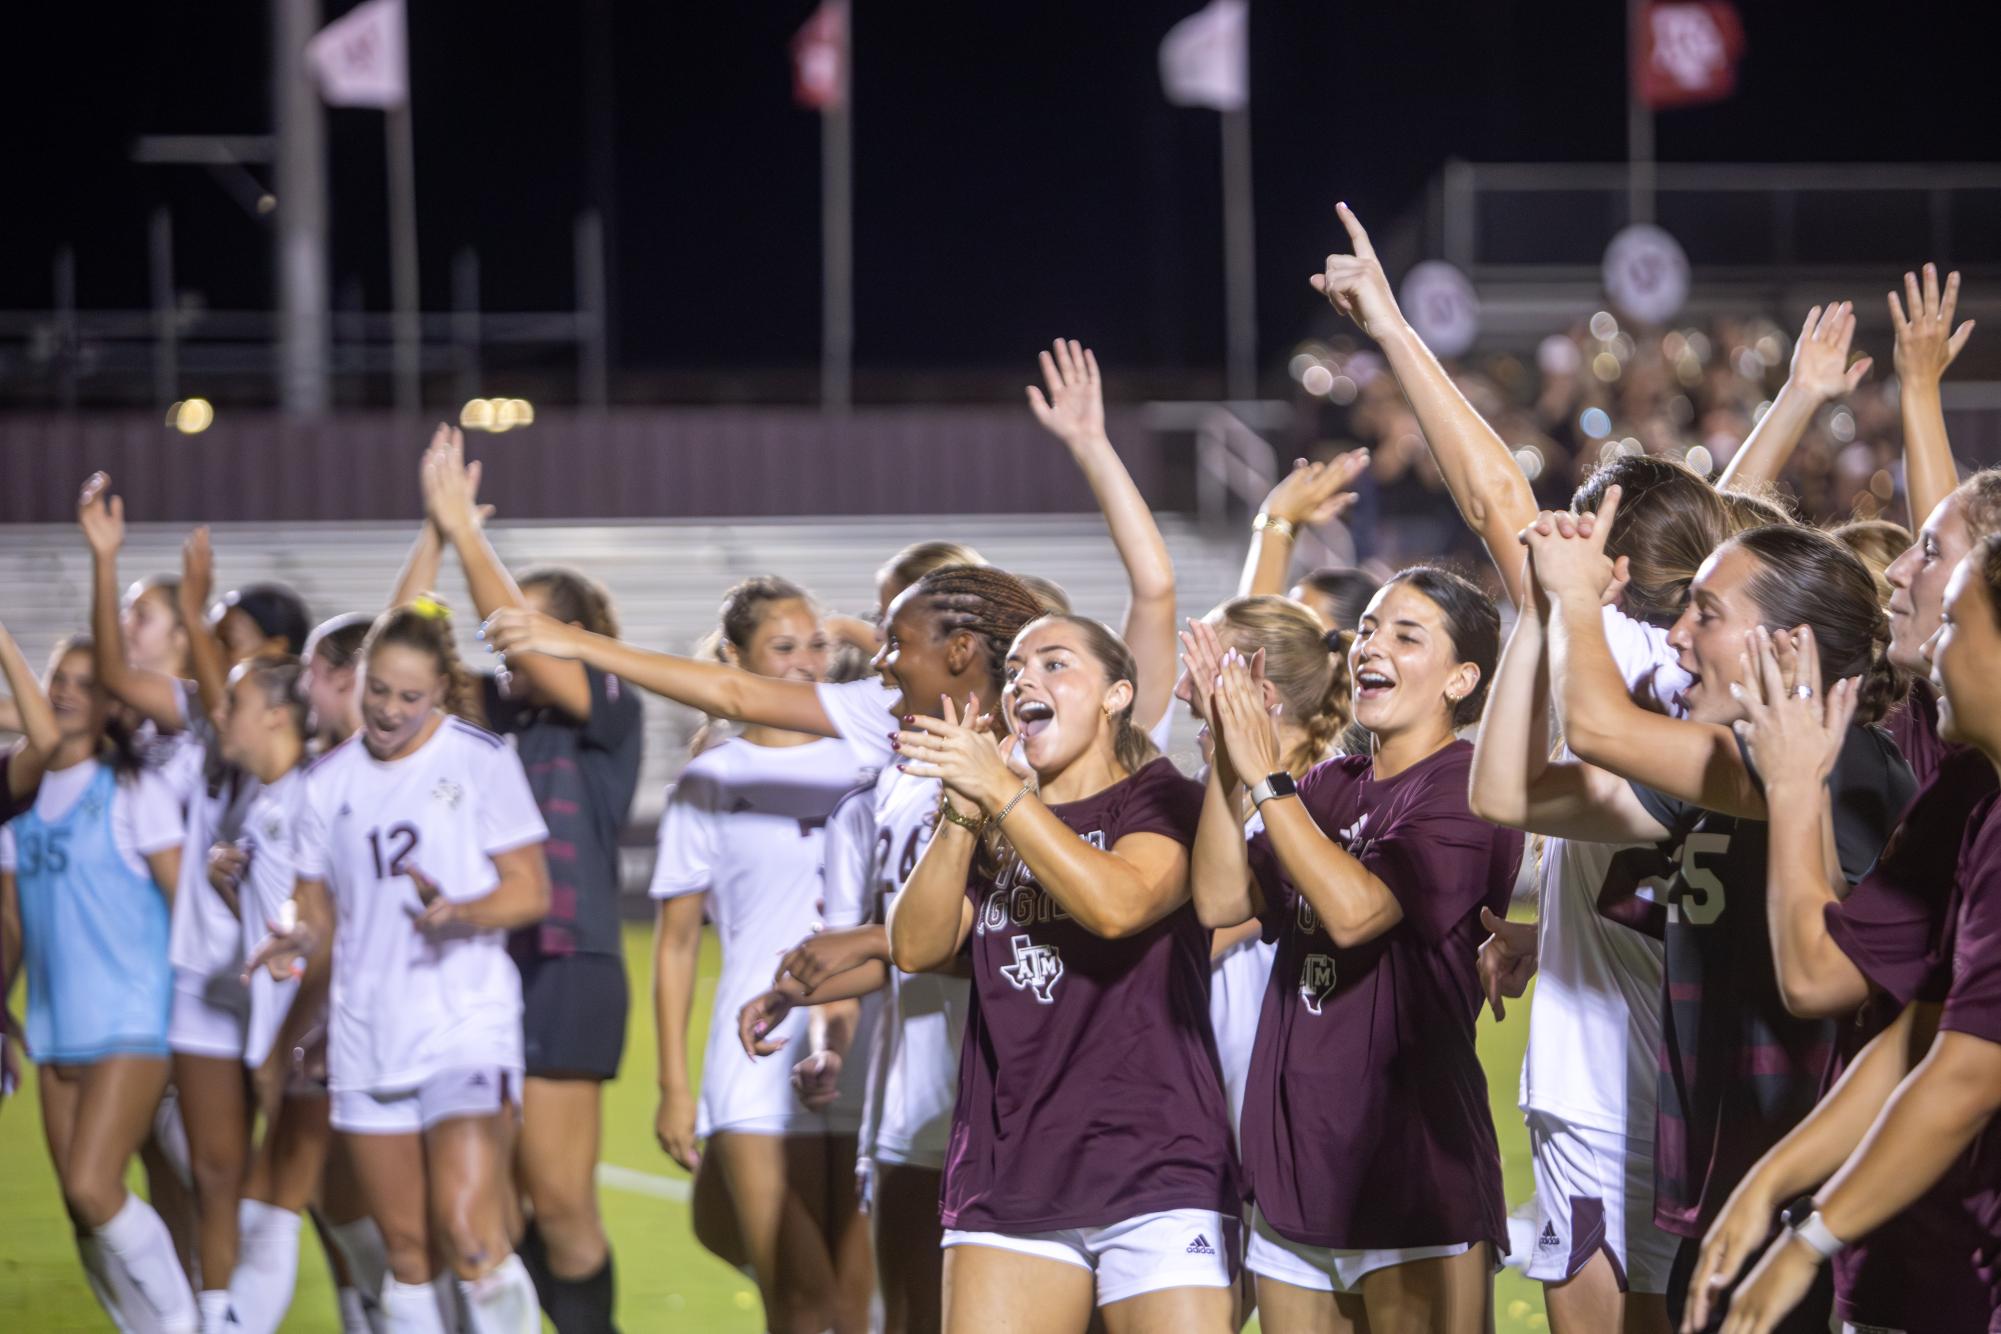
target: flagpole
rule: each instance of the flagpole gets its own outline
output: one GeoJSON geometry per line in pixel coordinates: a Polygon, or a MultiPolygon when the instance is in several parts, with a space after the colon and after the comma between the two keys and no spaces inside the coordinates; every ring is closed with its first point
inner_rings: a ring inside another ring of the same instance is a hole
{"type": "Polygon", "coordinates": [[[394,398],[397,413],[414,416],[421,408],[421,330],[413,133],[410,92],[406,85],[404,100],[386,109],[385,120],[389,196],[395,387],[394,398]]]}
{"type": "Polygon", "coordinates": [[[1646,19],[1647,0],[1626,0],[1628,54],[1628,224],[1651,223],[1654,219],[1655,187],[1654,114],[1642,94],[1641,62],[1644,48],[1642,32],[1646,19]]]}
{"type": "Polygon", "coordinates": [[[1226,388],[1229,399],[1247,402],[1256,396],[1255,260],[1250,115],[1247,102],[1221,111],[1221,138],[1226,296],[1226,388]]]}
{"type": "Polygon", "coordinates": [[[844,414],[850,405],[853,337],[852,228],[852,124],[850,100],[853,56],[848,6],[839,6],[839,86],[831,102],[821,108],[822,158],[823,319],[821,397],[823,412],[844,414]]]}
{"type": "Polygon", "coordinates": [[[320,0],[272,0],[272,101],[275,132],[276,261],[279,313],[278,390],[283,411],[290,416],[313,417],[323,414],[329,406],[328,363],[329,301],[327,185],[323,110],[319,91],[305,74],[304,48],[320,26],[320,0]]]}

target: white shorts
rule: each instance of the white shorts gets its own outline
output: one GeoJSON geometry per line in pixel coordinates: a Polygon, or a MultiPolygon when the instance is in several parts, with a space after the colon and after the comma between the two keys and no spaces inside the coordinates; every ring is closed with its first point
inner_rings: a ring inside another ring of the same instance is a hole
{"type": "Polygon", "coordinates": [[[334,1090],[331,1094],[330,1119],[332,1128],[346,1134],[416,1134],[449,1119],[498,1115],[511,1104],[517,1103],[523,1072],[499,1066],[478,1066],[446,1070],[430,1077],[414,1089],[380,1092],[361,1090],[334,1090]]]}
{"type": "Polygon", "coordinates": [[[1453,1257],[1471,1250],[1471,1243],[1397,1249],[1343,1250],[1312,1246],[1287,1239],[1274,1231],[1254,1207],[1245,1265],[1252,1273],[1310,1291],[1353,1292],[1366,1275],[1378,1270],[1415,1261],[1453,1257]]]}
{"type": "Polygon", "coordinates": [[[1526,1276],[1545,1282],[1561,1282],[1577,1274],[1599,1250],[1606,1254],[1622,1291],[1664,1295],[1681,1239],[1654,1226],[1654,1160],[1650,1141],[1573,1123],[1541,1112],[1527,1114],[1535,1188],[1534,1234],[1525,1265],[1526,1276]]]}
{"type": "Polygon", "coordinates": [[[1181,1209],[1139,1215],[1105,1227],[1067,1229],[1025,1234],[945,1230],[941,1246],[981,1245],[1073,1264],[1096,1275],[1097,1305],[1103,1306],[1155,1291],[1185,1287],[1227,1288],[1234,1282],[1232,1255],[1238,1223],[1213,1210],[1181,1209]]]}
{"type": "Polygon", "coordinates": [[[248,1021],[248,992],[239,979],[232,975],[205,977],[176,968],[169,1020],[168,1039],[170,1050],[179,1054],[234,1060],[243,1059],[248,1021]]]}

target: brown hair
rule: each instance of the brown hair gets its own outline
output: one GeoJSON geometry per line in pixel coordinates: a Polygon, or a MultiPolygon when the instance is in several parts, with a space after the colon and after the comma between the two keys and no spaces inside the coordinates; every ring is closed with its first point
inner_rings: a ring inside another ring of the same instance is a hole
{"type": "Polygon", "coordinates": [[[230,677],[231,686],[240,678],[254,682],[268,705],[287,707],[295,730],[302,741],[309,736],[309,702],[303,688],[304,660],[292,655],[267,654],[247,658],[235,668],[230,677]]]}
{"type": "Polygon", "coordinates": [[[1886,656],[1890,638],[1889,622],[1867,567],[1849,548],[1822,531],[1799,525],[1765,526],[1740,534],[1731,541],[1755,557],[1760,565],[1746,585],[1769,629],[1786,630],[1803,623],[1813,630],[1821,661],[1823,691],[1832,680],[1861,676],[1855,719],[1860,723],[1877,722],[1904,691],[1905,682],[1886,656]]]}
{"type": "Polygon", "coordinates": [[[1861,559],[1871,575],[1876,588],[1878,601],[1887,606],[1892,591],[1885,574],[1887,567],[1912,544],[1912,535],[1900,525],[1881,519],[1853,520],[1828,530],[1830,536],[1847,547],[1861,559]]]}
{"type": "Polygon", "coordinates": [[[1628,561],[1629,578],[1621,605],[1631,617],[1665,626],[1679,616],[1689,586],[1703,562],[1742,525],[1733,518],[1729,504],[1707,480],[1684,465],[1648,455],[1622,455],[1595,470],[1574,494],[1570,508],[1579,514],[1599,508],[1608,487],[1616,483],[1622,490],[1621,502],[1606,543],[1606,555],[1628,561]]]}
{"type": "Polygon", "coordinates": [[[1056,582],[1041,576],[1016,572],[1016,577],[1029,587],[1043,606],[1045,613],[1050,615],[1067,616],[1072,612],[1072,606],[1067,592],[1056,582]]]}
{"type": "Polygon", "coordinates": [[[746,651],[773,603],[796,600],[806,603],[817,618],[818,609],[814,599],[803,587],[777,576],[763,575],[742,580],[728,590],[720,607],[719,616],[722,640],[741,652],[746,651]]]}
{"type": "Polygon", "coordinates": [[[1495,670],[1500,648],[1500,619],[1492,598],[1463,576],[1438,566],[1417,565],[1395,573],[1385,585],[1408,584],[1439,608],[1459,662],[1473,662],[1479,673],[1475,688],[1454,705],[1451,720],[1454,729],[1479,721],[1495,670]]]}
{"type": "MultiPolygon", "coordinates": [[[[120,779],[134,777],[147,763],[147,756],[134,729],[128,724],[124,710],[111,708],[106,711],[98,757],[110,766],[120,779]]],[[[96,678],[95,640],[90,634],[79,632],[58,641],[49,657],[49,671],[52,675],[56,665],[71,654],[82,654],[91,660],[94,691],[109,699],[108,691],[96,678]]],[[[162,744],[161,754],[168,748],[162,744]]]]}
{"type": "MultiPolygon", "coordinates": [[[[2001,532],[2001,467],[1989,467],[1976,472],[1962,481],[1955,492],[1961,499],[1961,508],[1966,525],[1976,541],[2001,532]]],[[[1926,516],[1914,516],[1920,524],[1926,516]]]]}
{"type": "Polygon", "coordinates": [[[1135,661],[1125,642],[1110,627],[1095,619],[1067,614],[1039,617],[1022,628],[1015,641],[1044,622],[1059,622],[1075,627],[1083,633],[1085,652],[1097,662],[1105,674],[1108,685],[1123,681],[1131,687],[1132,695],[1125,707],[1112,717],[1114,754],[1117,761],[1128,773],[1136,773],[1161,755],[1149,736],[1134,722],[1133,713],[1137,697],[1138,673],[1135,661]]]}
{"type": "Polygon", "coordinates": [[[518,586],[524,590],[535,586],[544,589],[550,615],[560,621],[579,625],[588,632],[608,638],[619,638],[619,626],[609,593],[603,585],[582,573],[563,567],[550,566],[533,569],[519,577],[518,586]]]}
{"type": "Polygon", "coordinates": [[[409,647],[431,655],[439,674],[447,679],[446,708],[452,715],[483,726],[484,716],[480,692],[470,672],[465,667],[458,652],[449,608],[432,594],[424,594],[403,605],[388,610],[376,619],[362,644],[361,657],[364,662],[379,648],[389,644],[409,647]]]}
{"type": "Polygon", "coordinates": [[[972,547],[953,542],[933,540],[915,543],[904,548],[889,559],[876,571],[876,582],[894,584],[899,590],[906,589],[934,571],[951,566],[981,567],[989,563],[972,547]]]}
{"type": "Polygon", "coordinates": [[[944,639],[963,631],[977,636],[985,653],[990,684],[983,698],[997,699],[1006,679],[1005,660],[1010,647],[1025,626],[1048,613],[1032,589],[1015,575],[991,566],[954,565],[938,569],[922,577],[909,589],[910,605],[929,619],[935,639],[944,639]]]}
{"type": "Polygon", "coordinates": [[[1349,631],[1354,629],[1362,612],[1380,589],[1381,583],[1364,571],[1350,567],[1322,567],[1303,575],[1296,581],[1297,585],[1328,601],[1334,614],[1331,629],[1349,631]]]}
{"type": "Polygon", "coordinates": [[[370,621],[360,613],[345,613],[328,619],[315,628],[308,637],[300,656],[309,662],[316,657],[337,670],[355,667],[371,625],[370,621]]]}
{"type": "Polygon", "coordinates": [[[1991,613],[1994,617],[1997,627],[2001,627],[2001,534],[1991,533],[1979,539],[1972,553],[1977,562],[1985,587],[1991,613]]]}
{"type": "Polygon", "coordinates": [[[1272,594],[1234,598],[1217,611],[1219,634],[1229,646],[1247,654],[1263,649],[1265,677],[1272,683],[1288,713],[1306,728],[1306,736],[1282,759],[1283,768],[1297,778],[1328,755],[1351,718],[1352,689],[1346,655],[1346,636],[1340,629],[1323,631],[1316,616],[1302,604],[1272,594]]]}

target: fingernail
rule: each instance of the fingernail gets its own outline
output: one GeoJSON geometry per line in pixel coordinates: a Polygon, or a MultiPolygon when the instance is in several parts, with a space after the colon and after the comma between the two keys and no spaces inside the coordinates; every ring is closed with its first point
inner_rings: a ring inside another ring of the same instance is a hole
{"type": "Polygon", "coordinates": [[[892,751],[900,752],[900,739],[893,736],[891,740],[892,751]]]}
{"type": "Polygon", "coordinates": [[[906,727],[913,726],[916,721],[915,715],[907,715],[903,718],[903,722],[906,727]]]}

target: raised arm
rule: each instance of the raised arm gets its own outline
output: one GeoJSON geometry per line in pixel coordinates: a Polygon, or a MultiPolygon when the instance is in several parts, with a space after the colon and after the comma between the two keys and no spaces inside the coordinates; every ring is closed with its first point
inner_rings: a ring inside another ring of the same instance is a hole
{"type": "Polygon", "coordinates": [[[503,607],[487,618],[480,634],[491,650],[508,655],[537,654],[580,661],[668,699],[719,718],[830,737],[841,736],[811,683],[764,677],[717,662],[639,649],[521,607],[503,607]]]}
{"type": "MultiPolygon", "coordinates": [[[[525,608],[529,604],[484,535],[481,508],[476,504],[482,464],[465,462],[462,433],[456,428],[440,424],[424,457],[421,470],[423,496],[430,523],[456,553],[482,620],[503,608],[525,608]]],[[[591,689],[583,664],[527,652],[508,659],[509,670],[518,670],[557,708],[579,722],[588,721],[591,711],[591,689]]]]}
{"type": "Polygon", "coordinates": [[[1343,203],[1336,208],[1354,249],[1354,255],[1329,254],[1323,273],[1312,276],[1312,286],[1379,344],[1419,422],[1423,435],[1465,523],[1482,539],[1512,602],[1520,606],[1524,556],[1516,536],[1538,511],[1531,487],[1506,444],[1470,404],[1404,318],[1367,235],[1352,211],[1343,203]]]}
{"type": "Polygon", "coordinates": [[[117,559],[126,533],[122,497],[110,494],[110,477],[99,471],[86,480],[79,498],[79,523],[92,551],[93,565],[91,624],[94,647],[94,663],[99,685],[115,698],[151,720],[163,731],[176,732],[184,727],[182,688],[176,679],[163,673],[132,668],[127,661],[120,618],[117,559]]]}
{"type": "Polygon", "coordinates": [[[4,625],[0,625],[0,671],[4,676],[19,714],[20,729],[25,738],[4,766],[11,794],[16,800],[24,799],[37,788],[46,762],[60,744],[61,738],[45,694],[17,644],[4,625]]]}
{"type": "Polygon", "coordinates": [[[1975,329],[1973,319],[1953,327],[1960,284],[1959,272],[1949,273],[1941,294],[1936,264],[1925,264],[1921,289],[1918,275],[1907,272],[1904,279],[1909,315],[1893,290],[1886,298],[1895,335],[1894,362],[1899,381],[1899,405],[1903,428],[1906,481],[1911,526],[1914,532],[1959,482],[1944,419],[1941,390],[1942,376],[1975,329]]]}
{"type": "Polygon", "coordinates": [[[695,1171],[701,1157],[696,1144],[697,1100],[689,1057],[688,1028],[693,1005],[700,950],[704,895],[693,892],[659,902],[654,940],[653,995],[656,1025],[660,1103],[656,1116],[656,1136],[663,1150],[686,1170],[695,1171]]]}
{"type": "Polygon", "coordinates": [[[208,604],[213,585],[213,558],[208,527],[196,528],[183,545],[183,576],[178,589],[179,604],[189,643],[191,662],[201,706],[213,718],[226,699],[228,667],[222,645],[208,623],[208,604]]]}
{"type": "MultiPolygon", "coordinates": [[[[1826,910],[1848,892],[1832,844],[1832,818],[1826,781],[1838,759],[1855,706],[1855,683],[1837,681],[1824,696],[1796,697],[1768,634],[1753,632],[1743,679],[1753,687],[1739,690],[1750,718],[1739,730],[1764,781],[1769,818],[1767,915],[1776,975],[1788,1011],[1801,1017],[1836,1017],[1851,1014],[1868,999],[1870,987],[1863,973],[1834,940],[1826,925],[1826,910]]],[[[1819,679],[1819,658],[1810,629],[1803,629],[1791,676],[1807,683],[1819,679]]]]}
{"type": "Polygon", "coordinates": [[[1279,481],[1267,496],[1253,525],[1252,539],[1238,589],[1239,596],[1286,594],[1297,535],[1302,528],[1318,527],[1332,521],[1351,507],[1356,498],[1348,489],[1367,467],[1370,457],[1366,449],[1348,451],[1322,464],[1296,459],[1293,470],[1279,481]]]}
{"type": "Polygon", "coordinates": [[[1604,556],[1604,539],[1615,517],[1620,489],[1612,486],[1597,513],[1581,516],[1559,513],[1538,521],[1526,534],[1539,580],[1551,603],[1548,655],[1562,734],[1577,758],[1677,799],[1725,814],[1754,819],[1766,819],[1766,805],[1729,729],[1661,716],[1634,704],[1609,649],[1603,627],[1602,600],[1613,579],[1613,563],[1604,556]]]}
{"type": "Polygon", "coordinates": [[[427,519],[421,526],[401,569],[387,605],[391,608],[402,606],[422,595],[435,589],[442,564],[444,540],[433,523],[427,519]]]}
{"type": "Polygon", "coordinates": [[[1736,451],[1717,482],[1719,489],[1754,493],[1771,484],[1781,472],[1819,409],[1828,402],[1852,393],[1873,363],[1866,355],[1849,364],[1848,359],[1856,322],[1851,302],[1840,302],[1810,309],[1794,349],[1788,379],[1752,431],[1736,451]]]}
{"type": "Polygon", "coordinates": [[[1707,1233],[1687,1292],[1691,1326],[1705,1328],[1710,1307],[1723,1295],[1768,1236],[1779,1207],[1829,1179],[1853,1153],[1911,1068],[1914,1053],[1928,1046],[1936,1029],[1937,1006],[1907,1006],[1889,1028],[1872,1040],[1846,1069],[1837,1084],[1800,1124],[1772,1147],[1736,1187],[1707,1233]]]}
{"type": "Polygon", "coordinates": [[[1172,706],[1177,666],[1175,573],[1168,549],[1148,506],[1108,438],[1105,427],[1101,376],[1093,353],[1074,340],[1057,340],[1039,359],[1047,394],[1031,384],[1025,391],[1036,421],[1063,443],[1093,492],[1128,577],[1130,596],[1122,634],[1133,655],[1138,672],[1133,718],[1143,731],[1152,729],[1172,706]]]}

